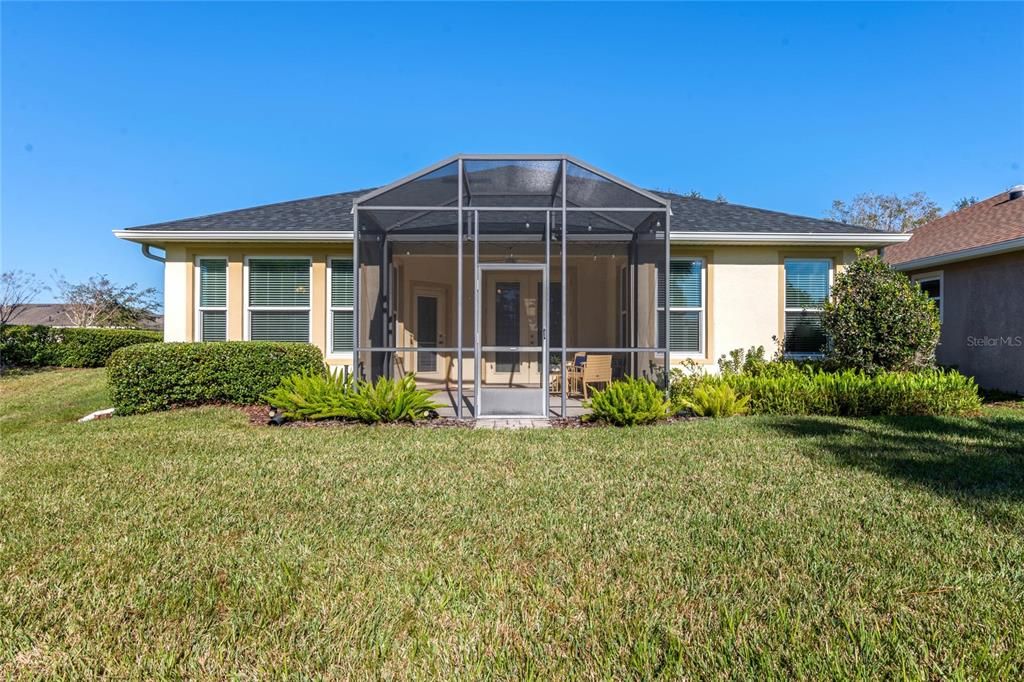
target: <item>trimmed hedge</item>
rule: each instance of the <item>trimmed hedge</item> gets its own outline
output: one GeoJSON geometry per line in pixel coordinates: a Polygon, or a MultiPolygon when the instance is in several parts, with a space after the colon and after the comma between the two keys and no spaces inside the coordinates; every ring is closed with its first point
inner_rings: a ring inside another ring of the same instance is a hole
{"type": "Polygon", "coordinates": [[[773,415],[873,416],[884,415],[963,416],[977,413],[982,406],[975,380],[955,372],[933,369],[914,372],[882,372],[874,374],[851,370],[830,372],[809,367],[799,368],[789,363],[769,363],[757,374],[732,374],[702,377],[698,384],[728,384],[739,394],[750,397],[750,413],[773,415]]]}
{"type": "Polygon", "coordinates": [[[44,326],[10,325],[4,328],[0,334],[0,359],[4,366],[33,367],[57,366],[76,368],[103,367],[113,352],[124,347],[139,344],[161,342],[162,332],[143,330],[92,328],[64,328],[44,326]]]}
{"type": "Polygon", "coordinates": [[[261,396],[277,387],[282,378],[304,371],[323,375],[327,371],[320,350],[313,344],[241,341],[198,343],[164,343],[140,345],[120,349],[112,355],[108,363],[108,381],[111,396],[117,415],[136,414],[175,407],[213,403],[253,404],[261,402],[261,396]]]}

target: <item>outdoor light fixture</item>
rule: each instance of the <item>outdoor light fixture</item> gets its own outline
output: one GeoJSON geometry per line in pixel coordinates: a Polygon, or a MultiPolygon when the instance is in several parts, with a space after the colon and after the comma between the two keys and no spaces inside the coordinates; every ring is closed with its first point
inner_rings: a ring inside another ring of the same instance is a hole
{"type": "Polygon", "coordinates": [[[270,408],[268,415],[268,425],[275,426],[279,426],[284,424],[286,420],[285,415],[275,408],[270,408]]]}

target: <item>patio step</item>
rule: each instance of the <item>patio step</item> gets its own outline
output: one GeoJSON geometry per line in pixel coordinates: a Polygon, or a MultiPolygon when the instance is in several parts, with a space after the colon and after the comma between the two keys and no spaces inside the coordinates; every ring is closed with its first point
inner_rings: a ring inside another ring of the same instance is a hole
{"type": "Polygon", "coordinates": [[[478,418],[475,422],[474,428],[481,429],[517,429],[546,428],[550,427],[550,420],[543,418],[478,418]]]}

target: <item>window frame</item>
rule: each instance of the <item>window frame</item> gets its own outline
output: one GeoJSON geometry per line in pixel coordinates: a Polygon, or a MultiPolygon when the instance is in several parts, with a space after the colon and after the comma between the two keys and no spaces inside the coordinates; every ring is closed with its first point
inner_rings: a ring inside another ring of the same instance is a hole
{"type": "Polygon", "coordinates": [[[261,254],[244,256],[243,267],[243,300],[245,307],[243,338],[247,341],[251,341],[251,315],[253,311],[290,311],[295,312],[304,311],[308,313],[307,343],[312,343],[313,337],[313,292],[314,280],[311,256],[290,254],[274,254],[268,255],[261,254]],[[255,306],[250,305],[249,266],[252,260],[306,260],[308,265],[310,289],[309,296],[309,303],[305,306],[255,306]]]}
{"type": "MultiPolygon", "coordinates": [[[[792,261],[799,262],[824,262],[828,264],[828,274],[827,289],[825,300],[829,300],[833,289],[836,269],[835,258],[824,256],[788,256],[783,258],[783,271],[782,304],[783,312],[782,327],[780,331],[784,348],[787,316],[791,313],[799,313],[810,312],[823,313],[823,308],[791,307],[786,304],[786,296],[788,285],[786,273],[786,264],[792,261]]],[[[784,357],[798,359],[818,359],[824,357],[824,352],[784,352],[784,357]]]]}
{"type": "MultiPolygon", "coordinates": [[[[933,271],[912,275],[911,280],[919,286],[924,282],[937,281],[939,285],[939,294],[937,304],[941,324],[944,318],[944,300],[945,296],[944,277],[943,278],[944,271],[941,270],[937,271],[933,271]]],[[[936,300],[929,296],[929,300],[936,300]]]]}
{"type": "Polygon", "coordinates": [[[230,258],[225,255],[204,254],[194,256],[194,288],[193,292],[194,302],[194,311],[193,340],[203,342],[202,322],[203,312],[225,312],[225,342],[229,339],[230,275],[230,258]],[[202,260],[221,260],[225,262],[225,306],[201,306],[201,264],[202,260]]]}
{"type": "MultiPolygon", "coordinates": [[[[683,254],[670,256],[669,270],[665,278],[665,290],[664,307],[657,305],[656,314],[661,316],[667,308],[669,318],[666,322],[665,335],[670,336],[670,320],[673,312],[698,312],[698,349],[694,351],[671,350],[671,338],[666,339],[671,359],[702,359],[706,357],[707,318],[707,257],[683,254]],[[700,263],[700,281],[701,307],[683,306],[671,306],[668,290],[672,264],[677,261],[692,261],[700,263]]],[[[662,298],[659,291],[656,300],[662,298]]]]}
{"type": "Polygon", "coordinates": [[[354,365],[355,359],[355,338],[352,339],[352,349],[347,351],[335,352],[333,347],[334,333],[334,312],[353,312],[353,329],[356,323],[354,316],[355,312],[354,299],[352,305],[346,306],[334,306],[332,302],[332,264],[334,260],[348,260],[352,265],[353,284],[356,276],[354,254],[327,255],[326,260],[326,320],[325,357],[332,359],[351,359],[354,365]]]}

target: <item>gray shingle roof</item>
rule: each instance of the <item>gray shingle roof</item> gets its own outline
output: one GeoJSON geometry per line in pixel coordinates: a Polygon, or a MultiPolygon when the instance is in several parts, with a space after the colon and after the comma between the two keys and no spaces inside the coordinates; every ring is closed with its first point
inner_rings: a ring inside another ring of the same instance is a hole
{"type": "Polygon", "coordinates": [[[877,234],[876,230],[837,222],[700,198],[694,198],[666,192],[650,190],[663,197],[670,199],[673,213],[671,220],[672,231],[699,232],[808,233],[877,234]]]}
{"type": "MultiPolygon", "coordinates": [[[[132,230],[161,231],[324,231],[328,230],[351,231],[353,227],[351,209],[353,200],[372,189],[354,191],[283,202],[184,219],[128,228],[132,230]]],[[[672,230],[691,232],[817,233],[875,234],[875,230],[836,222],[704,199],[688,197],[666,192],[649,190],[672,201],[672,230]]]]}

